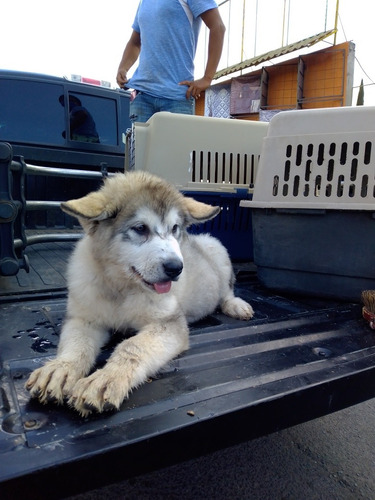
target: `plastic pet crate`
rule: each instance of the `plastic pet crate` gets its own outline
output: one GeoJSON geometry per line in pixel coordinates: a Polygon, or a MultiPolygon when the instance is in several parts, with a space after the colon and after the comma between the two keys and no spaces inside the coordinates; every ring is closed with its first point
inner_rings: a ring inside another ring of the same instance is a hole
{"type": "Polygon", "coordinates": [[[131,133],[127,135],[127,169],[145,170],[160,176],[182,190],[226,191],[235,192],[239,188],[252,189],[258,166],[262,142],[267,133],[268,123],[239,120],[233,120],[159,112],[154,115],[145,123],[134,123],[131,133]]]}
{"type": "Polygon", "coordinates": [[[268,135],[263,144],[253,199],[241,202],[241,206],[252,208],[254,257],[260,280],[267,286],[274,289],[359,302],[362,289],[375,289],[375,107],[357,107],[283,112],[271,119],[268,135]]]}
{"type": "Polygon", "coordinates": [[[235,193],[193,192],[184,192],[185,196],[190,196],[199,201],[212,205],[221,207],[220,213],[213,219],[202,224],[194,225],[189,228],[189,232],[194,234],[209,233],[219,239],[227,249],[232,260],[253,260],[252,222],[251,211],[245,208],[240,207],[240,202],[245,197],[252,197],[246,190],[239,190],[235,193]]]}

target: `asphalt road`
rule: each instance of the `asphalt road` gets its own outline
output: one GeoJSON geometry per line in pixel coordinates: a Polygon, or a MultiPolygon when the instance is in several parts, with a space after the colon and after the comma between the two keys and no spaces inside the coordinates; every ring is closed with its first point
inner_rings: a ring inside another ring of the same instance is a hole
{"type": "Polygon", "coordinates": [[[375,500],[375,399],[313,421],[215,453],[152,473],[69,498],[69,500],[104,500],[108,499],[141,500],[297,500],[375,500]]]}

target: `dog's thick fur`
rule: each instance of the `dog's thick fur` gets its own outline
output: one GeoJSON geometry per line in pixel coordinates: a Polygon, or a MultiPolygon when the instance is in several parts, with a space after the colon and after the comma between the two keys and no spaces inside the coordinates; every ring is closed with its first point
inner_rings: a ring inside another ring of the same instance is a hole
{"type": "Polygon", "coordinates": [[[185,197],[167,182],[143,171],[115,175],[107,180],[101,189],[82,198],[63,203],[62,210],[78,218],[85,231],[85,236],[77,245],[71,259],[68,271],[68,297],[67,316],[63,326],[56,358],[30,374],[26,386],[32,396],[43,402],[53,401],[61,403],[65,400],[83,415],[96,411],[118,408],[133,389],[143,383],[169,361],[188,348],[188,324],[212,313],[219,305],[225,314],[239,319],[248,320],[254,315],[250,305],[233,294],[233,271],[227,252],[218,240],[208,235],[187,235],[186,228],[191,224],[208,220],[217,215],[220,209],[185,197]],[[88,376],[102,347],[108,340],[110,330],[124,330],[128,328],[135,329],[138,333],[118,345],[104,367],[88,376]]]}

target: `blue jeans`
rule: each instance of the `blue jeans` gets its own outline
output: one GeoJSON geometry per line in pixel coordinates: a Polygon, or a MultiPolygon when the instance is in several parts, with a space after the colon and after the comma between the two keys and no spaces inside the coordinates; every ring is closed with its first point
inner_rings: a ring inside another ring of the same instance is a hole
{"type": "Polygon", "coordinates": [[[138,92],[135,98],[130,103],[130,117],[131,122],[146,122],[154,113],[161,111],[168,111],[174,113],[188,114],[191,115],[195,113],[195,102],[194,98],[182,100],[175,100],[164,98],[159,98],[151,96],[142,92],[138,92]]]}

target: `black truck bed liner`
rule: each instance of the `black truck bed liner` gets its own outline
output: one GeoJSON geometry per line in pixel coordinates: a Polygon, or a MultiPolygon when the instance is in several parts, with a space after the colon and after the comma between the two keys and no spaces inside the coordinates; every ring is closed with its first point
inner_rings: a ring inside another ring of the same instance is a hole
{"type": "MultiPolygon", "coordinates": [[[[14,497],[14,492],[25,498],[57,498],[96,487],[174,463],[318,417],[375,396],[375,335],[362,318],[360,305],[308,298],[276,295],[259,284],[253,264],[236,263],[237,293],[253,305],[255,318],[247,322],[234,321],[218,312],[191,326],[191,348],[171,363],[154,378],[134,392],[117,412],[82,418],[69,408],[41,404],[30,400],[24,384],[29,372],[55,353],[66,304],[65,267],[72,244],[60,242],[37,244],[27,249],[31,270],[29,276],[22,270],[16,277],[0,278],[0,498],[14,497]]],[[[115,334],[97,363],[103,363],[122,336],[115,334]]]]}

